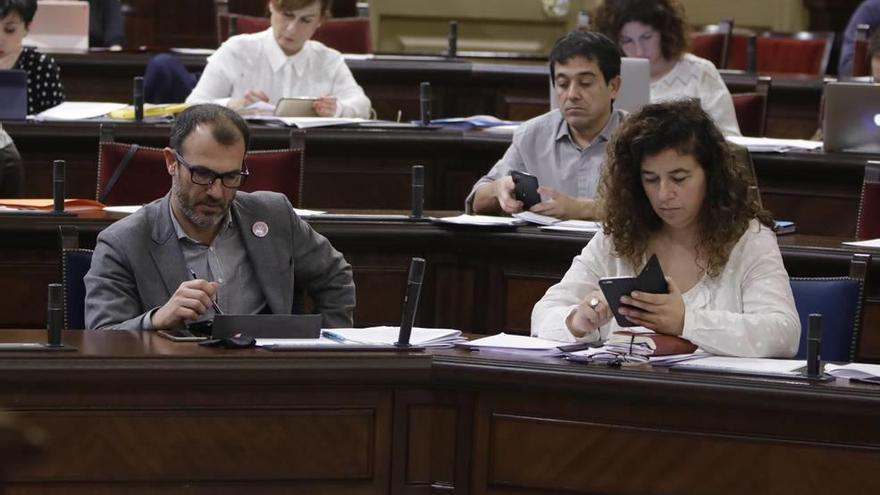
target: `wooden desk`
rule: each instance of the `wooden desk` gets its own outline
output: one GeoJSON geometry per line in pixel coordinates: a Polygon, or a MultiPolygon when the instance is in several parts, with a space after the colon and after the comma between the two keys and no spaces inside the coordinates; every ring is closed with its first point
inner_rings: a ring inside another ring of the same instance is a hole
{"type": "MultiPolygon", "coordinates": [[[[381,119],[395,120],[399,109],[405,121],[419,119],[419,83],[431,82],[434,118],[487,114],[510,120],[525,120],[549,110],[549,69],[545,62],[529,61],[519,62],[502,59],[467,60],[463,59],[448,60],[441,57],[414,57],[377,55],[370,59],[350,58],[346,61],[355,78],[364,89],[381,119]]],[[[143,76],[148,60],[154,53],[109,53],[53,54],[61,69],[68,100],[131,102],[132,76],[143,76]]],[[[767,136],[808,139],[818,128],[819,104],[823,88],[822,77],[791,74],[767,74],[773,78],[768,110],[767,136]]],[[[749,92],[754,90],[754,76],[738,71],[724,70],[721,74],[731,92],[749,92]]],[[[201,72],[206,62],[204,56],[180,55],[181,60],[190,71],[201,72]]]]}
{"type": "MultiPolygon", "coordinates": [[[[461,329],[468,332],[485,334],[503,331],[524,334],[529,333],[531,309],[550,286],[559,280],[589,239],[587,235],[551,234],[530,226],[508,231],[492,231],[451,229],[423,223],[314,220],[309,223],[344,254],[353,267],[358,301],[354,319],[358,326],[399,324],[400,308],[407,269],[412,256],[427,258],[428,263],[418,315],[420,325],[461,329]]],[[[56,225],[63,223],[79,226],[82,247],[93,247],[96,234],[115,219],[112,215],[98,214],[67,220],[52,218],[11,218],[0,216],[0,286],[17,288],[0,300],[0,327],[28,328],[45,326],[46,288],[48,283],[61,282],[56,225]]],[[[792,276],[818,276],[847,274],[852,250],[840,245],[841,239],[787,234],[779,239],[786,267],[792,276]]],[[[869,280],[864,327],[859,356],[863,359],[880,359],[880,253],[875,253],[869,280]]]]}
{"type": "MultiPolygon", "coordinates": [[[[475,182],[491,168],[510,145],[511,135],[441,129],[322,128],[306,130],[306,157],[303,206],[308,208],[407,209],[411,207],[411,166],[417,164],[425,165],[425,208],[440,210],[459,210],[464,208],[464,200],[475,182]]],[[[808,152],[804,153],[755,153],[753,157],[764,203],[777,218],[795,221],[800,232],[809,234],[854,237],[865,161],[872,156],[841,153],[808,152]]],[[[50,123],[9,123],[4,126],[13,138],[25,161],[25,194],[29,197],[51,197],[52,160],[67,159],[68,195],[72,197],[94,197],[97,183],[98,124],[94,122],[50,123]]],[[[168,125],[121,124],[116,127],[117,141],[160,147],[167,146],[168,125]]],[[[282,148],[288,144],[288,129],[253,125],[251,145],[255,149],[282,148]]]]}
{"type": "MultiPolygon", "coordinates": [[[[877,387],[833,383],[813,385],[791,381],[673,372],[648,368],[618,369],[572,364],[556,358],[530,358],[441,350],[424,353],[274,353],[258,349],[232,351],[202,348],[190,343],[171,343],[146,332],[65,332],[65,343],[80,348],[79,352],[3,354],[0,363],[0,404],[47,433],[46,454],[41,461],[9,473],[4,493],[185,493],[189,494],[278,493],[401,494],[448,493],[464,494],[545,493],[783,494],[836,492],[875,493],[880,487],[873,468],[880,462],[880,427],[876,420],[880,399],[877,387]]],[[[43,332],[2,330],[0,341],[32,341],[43,332]]]]}

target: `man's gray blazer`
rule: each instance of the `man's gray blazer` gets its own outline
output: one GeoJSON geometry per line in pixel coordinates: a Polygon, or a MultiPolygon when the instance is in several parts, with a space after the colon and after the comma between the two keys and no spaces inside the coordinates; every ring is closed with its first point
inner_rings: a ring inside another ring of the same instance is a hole
{"type": "MultiPolygon", "coordinates": [[[[291,314],[294,303],[294,289],[308,293],[315,303],[315,310],[323,314],[323,327],[351,327],[355,296],[351,267],[329,242],[298,217],[284,195],[268,192],[245,193],[238,191],[232,203],[231,214],[241,233],[244,246],[272,314],[291,314]],[[251,234],[255,222],[266,222],[269,232],[263,238],[251,234]]],[[[86,328],[140,329],[144,314],[166,303],[182,282],[191,279],[171,218],[169,193],[165,197],[152,202],[131,215],[113,224],[99,234],[90,269],[84,279],[86,291],[85,312],[86,328]]]]}

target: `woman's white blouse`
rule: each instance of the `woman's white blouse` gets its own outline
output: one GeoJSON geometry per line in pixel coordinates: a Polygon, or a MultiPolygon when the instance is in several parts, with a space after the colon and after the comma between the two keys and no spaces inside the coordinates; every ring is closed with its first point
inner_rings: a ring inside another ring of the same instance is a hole
{"type": "Polygon", "coordinates": [[[354,117],[369,118],[371,103],[353,77],[344,59],[339,52],[316,41],[307,41],[301,51],[292,56],[286,56],[275,40],[271,29],[257,33],[237,35],[230,38],[213,54],[208,59],[208,63],[198,83],[186,100],[187,103],[211,102],[225,98],[240,98],[249,90],[261,90],[269,96],[271,104],[275,105],[282,97],[317,97],[325,95],[335,96],[337,100],[336,117],[354,117]]]}
{"type": "MultiPolygon", "coordinates": [[[[683,294],[685,309],[683,337],[707,352],[715,354],[748,357],[791,357],[797,352],[800,338],[800,324],[793,298],[787,273],[784,267],[774,232],[753,219],[748,228],[734,247],[722,272],[715,279],[705,275],[698,283],[683,294]]],[[[612,240],[599,231],[575,259],[561,282],[551,287],[533,309],[531,333],[537,337],[568,342],[604,340],[610,333],[621,329],[613,318],[596,332],[589,333],[581,339],[574,339],[564,320],[588,294],[598,288],[599,277],[634,276],[637,272],[624,260],[614,255],[612,240]]]]}
{"type": "Polygon", "coordinates": [[[711,117],[724,136],[741,136],[731,95],[726,85],[712,62],[689,53],[685,53],[668,73],[650,85],[650,99],[651,103],[688,98],[698,98],[704,111],[711,117]]]}

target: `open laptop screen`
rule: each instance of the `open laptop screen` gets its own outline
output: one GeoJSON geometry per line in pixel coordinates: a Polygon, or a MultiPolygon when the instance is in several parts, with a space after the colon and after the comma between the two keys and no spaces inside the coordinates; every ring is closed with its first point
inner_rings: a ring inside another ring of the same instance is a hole
{"type": "Polygon", "coordinates": [[[0,120],[25,120],[27,112],[27,75],[25,71],[21,70],[0,70],[0,120]]]}
{"type": "Polygon", "coordinates": [[[825,101],[823,127],[824,150],[834,152],[880,153],[880,84],[847,82],[831,82],[825,85],[825,101]]]}

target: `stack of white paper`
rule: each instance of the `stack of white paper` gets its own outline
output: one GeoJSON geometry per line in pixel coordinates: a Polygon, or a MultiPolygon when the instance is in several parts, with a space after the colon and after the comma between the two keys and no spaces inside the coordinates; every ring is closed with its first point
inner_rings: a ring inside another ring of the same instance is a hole
{"type": "Polygon", "coordinates": [[[873,248],[880,249],[880,239],[872,239],[868,240],[858,241],[843,242],[842,244],[851,246],[873,248]]]}
{"type": "Polygon", "coordinates": [[[435,223],[454,225],[473,226],[514,226],[523,224],[522,220],[511,217],[490,216],[482,215],[469,215],[463,214],[452,217],[442,217],[434,219],[435,223]]]}
{"type": "Polygon", "coordinates": [[[599,223],[591,221],[577,220],[561,220],[550,216],[539,214],[529,211],[518,212],[512,215],[514,217],[527,222],[542,225],[541,230],[551,231],[572,232],[597,232],[601,227],[599,223]]]}
{"type": "Polygon", "coordinates": [[[48,121],[55,120],[78,120],[94,118],[103,116],[113,111],[123,109],[128,105],[124,103],[90,102],[75,101],[67,101],[50,108],[36,115],[36,120],[48,121]]]}
{"type": "Polygon", "coordinates": [[[759,137],[733,136],[727,136],[727,140],[735,144],[745,147],[751,152],[785,152],[791,150],[807,151],[821,148],[824,144],[820,141],[816,141],[793,139],[763,138],[759,137]]]}
{"type": "MultiPolygon", "coordinates": [[[[322,336],[343,343],[390,345],[396,343],[399,337],[399,327],[383,326],[376,327],[322,330],[322,336]]],[[[450,347],[457,343],[465,341],[459,330],[447,329],[413,327],[410,339],[410,344],[415,346],[430,347],[450,347]]]]}
{"type": "Polygon", "coordinates": [[[473,350],[502,352],[507,353],[516,353],[534,355],[559,355],[563,353],[558,348],[561,343],[554,341],[546,340],[533,337],[517,335],[511,335],[503,333],[460,343],[456,345],[473,350]]]}
{"type": "Polygon", "coordinates": [[[842,365],[825,364],[825,372],[833,376],[840,378],[855,379],[865,381],[880,383],[880,365],[875,364],[857,363],[850,363],[842,365]]]}
{"type": "Polygon", "coordinates": [[[800,374],[800,369],[805,368],[806,360],[796,360],[776,359],[711,356],[695,360],[675,364],[672,369],[681,370],[707,371],[766,375],[793,376],[800,374]]]}

